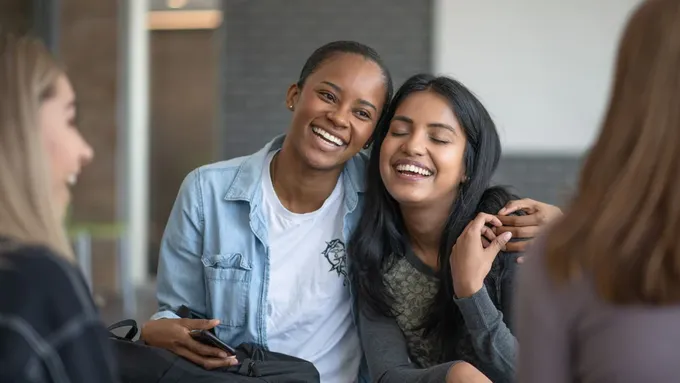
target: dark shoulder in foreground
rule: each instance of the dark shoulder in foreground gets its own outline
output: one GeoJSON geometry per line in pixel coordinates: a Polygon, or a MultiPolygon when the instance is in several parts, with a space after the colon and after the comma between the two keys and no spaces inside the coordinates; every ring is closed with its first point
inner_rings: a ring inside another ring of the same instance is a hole
{"type": "Polygon", "coordinates": [[[60,317],[68,317],[77,313],[83,313],[96,316],[97,314],[88,289],[81,274],[75,265],[62,258],[46,247],[37,245],[8,244],[5,242],[0,245],[0,291],[12,291],[16,294],[0,294],[0,313],[10,313],[29,317],[39,314],[35,311],[52,314],[60,317]]]}
{"type": "Polygon", "coordinates": [[[113,355],[107,342],[107,335],[83,278],[75,265],[60,257],[48,248],[42,246],[15,244],[0,240],[0,322],[0,381],[24,381],[115,382],[113,355]]]}

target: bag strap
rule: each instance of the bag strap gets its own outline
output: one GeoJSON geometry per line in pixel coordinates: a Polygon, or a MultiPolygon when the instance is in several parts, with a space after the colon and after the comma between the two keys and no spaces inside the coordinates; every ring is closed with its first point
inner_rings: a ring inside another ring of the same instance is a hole
{"type": "Polygon", "coordinates": [[[132,340],[136,336],[138,332],[138,326],[136,321],[132,319],[127,319],[115,323],[109,326],[107,329],[111,334],[117,338],[120,338],[114,335],[111,331],[124,327],[130,327],[130,329],[123,338],[127,340],[132,340]]]}

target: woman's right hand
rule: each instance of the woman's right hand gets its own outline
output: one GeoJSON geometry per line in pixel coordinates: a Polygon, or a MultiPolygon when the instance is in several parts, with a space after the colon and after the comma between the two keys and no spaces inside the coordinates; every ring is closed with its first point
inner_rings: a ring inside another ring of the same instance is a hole
{"type": "Polygon", "coordinates": [[[493,239],[489,245],[485,246],[483,239],[486,236],[493,236],[492,229],[485,225],[490,224],[499,228],[502,224],[498,217],[480,212],[474,220],[470,221],[453,246],[450,257],[450,264],[455,296],[459,298],[466,298],[472,296],[484,287],[484,281],[488,274],[497,255],[510,239],[513,233],[507,232],[503,233],[493,239]]]}
{"type": "Polygon", "coordinates": [[[466,362],[458,362],[450,368],[446,377],[446,383],[493,383],[485,375],[472,365],[466,362]]]}
{"type": "Polygon", "coordinates": [[[236,357],[228,354],[218,348],[206,345],[194,340],[190,334],[191,330],[208,330],[213,328],[219,324],[219,320],[185,319],[160,319],[148,321],[143,327],[140,338],[149,345],[166,349],[188,360],[209,370],[222,367],[226,367],[238,364],[236,357]]]}

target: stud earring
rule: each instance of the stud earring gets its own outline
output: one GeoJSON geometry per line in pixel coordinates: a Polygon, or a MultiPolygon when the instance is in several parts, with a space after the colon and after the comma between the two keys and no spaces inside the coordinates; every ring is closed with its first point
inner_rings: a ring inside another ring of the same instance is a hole
{"type": "Polygon", "coordinates": [[[293,105],[289,105],[288,108],[291,110],[293,110],[293,105]]]}

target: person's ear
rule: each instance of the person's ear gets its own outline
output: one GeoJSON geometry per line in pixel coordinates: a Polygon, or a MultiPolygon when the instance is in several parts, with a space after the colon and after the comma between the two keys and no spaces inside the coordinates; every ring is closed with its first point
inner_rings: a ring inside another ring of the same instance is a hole
{"type": "Polygon", "coordinates": [[[296,110],[295,109],[295,106],[299,97],[301,91],[297,84],[292,84],[288,89],[286,96],[286,108],[292,111],[296,110]]]}

